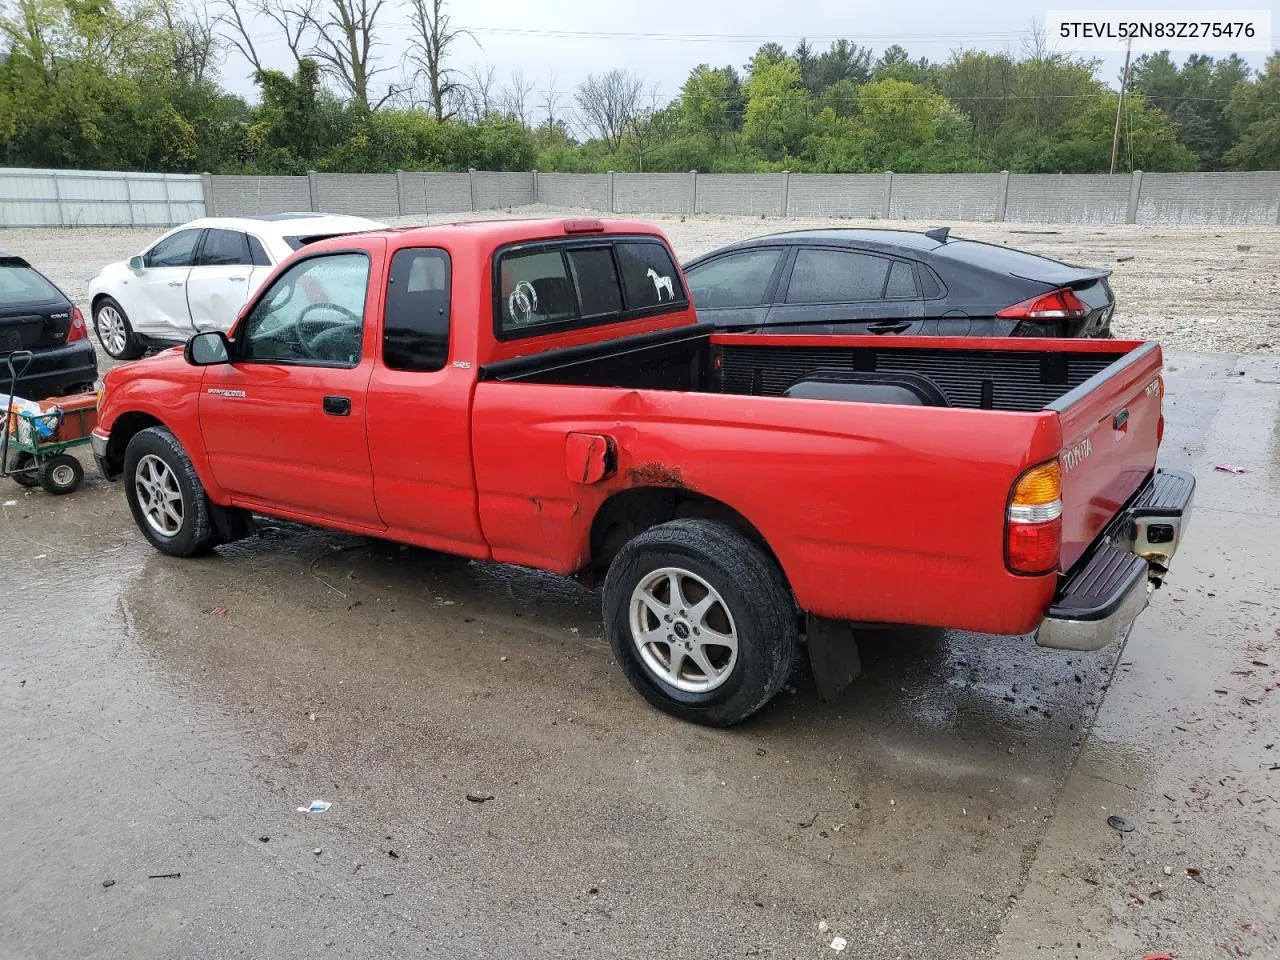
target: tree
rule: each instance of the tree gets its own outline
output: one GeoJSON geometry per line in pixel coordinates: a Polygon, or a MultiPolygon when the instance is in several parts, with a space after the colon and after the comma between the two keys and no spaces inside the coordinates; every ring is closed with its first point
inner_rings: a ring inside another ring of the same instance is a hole
{"type": "MultiPolygon", "coordinates": [[[[1096,75],[1098,60],[1075,60],[1060,54],[1045,53],[1022,61],[1016,65],[1010,97],[999,136],[990,145],[980,140],[1006,169],[1019,170],[1044,169],[1036,158],[1051,152],[1062,139],[1067,128],[1095,103],[1107,94],[1096,75]]],[[[1112,134],[1098,135],[1109,145],[1112,134]]],[[[1115,117],[1113,100],[1112,129],[1115,117]]]]}
{"type": "Polygon", "coordinates": [[[503,87],[498,98],[503,112],[526,127],[530,126],[529,119],[529,112],[531,105],[531,96],[536,85],[532,79],[526,79],[520,69],[511,71],[509,84],[503,87]]]}
{"type": "Polygon", "coordinates": [[[358,108],[365,111],[378,108],[396,91],[389,86],[387,94],[375,102],[371,101],[370,84],[374,77],[388,68],[375,67],[374,49],[380,42],[376,39],[377,21],[386,0],[317,0],[308,6],[306,16],[316,33],[316,40],[311,52],[328,74],[336,80],[358,108]]]}
{"type": "Polygon", "coordinates": [[[1259,73],[1254,81],[1239,84],[1227,109],[1228,118],[1241,132],[1238,142],[1225,154],[1225,161],[1231,168],[1241,170],[1280,169],[1280,51],[1268,58],[1264,70],[1259,73]]]}
{"type": "MultiPolygon", "coordinates": [[[[1115,127],[1118,92],[1108,91],[1096,100],[1091,101],[1053,137],[1039,141],[1034,151],[1023,156],[1020,165],[1031,172],[1102,173],[1110,169],[1111,140],[1115,127]]],[[[1148,104],[1141,94],[1130,93],[1126,96],[1122,116],[1118,157],[1120,170],[1170,171],[1195,170],[1198,162],[1195,155],[1179,142],[1174,124],[1164,113],[1148,104]]]]}
{"type": "Polygon", "coordinates": [[[983,148],[992,148],[997,144],[1011,114],[1012,98],[1017,79],[1018,66],[1009,55],[970,50],[953,53],[951,59],[938,71],[938,90],[970,118],[976,142],[983,148]]]}
{"type": "Polygon", "coordinates": [[[200,24],[188,23],[189,12],[156,4],[71,3],[66,0],[17,0],[7,16],[0,16],[0,133],[0,162],[36,166],[166,170],[188,169],[201,158],[218,159],[227,143],[228,127],[246,112],[242,101],[224,94],[212,83],[212,51],[200,41],[200,24]],[[211,121],[198,138],[195,118],[211,121]]]}
{"type": "Polygon", "coordinates": [[[170,0],[159,0],[157,7],[170,41],[172,65],[176,76],[186,82],[200,84],[212,80],[214,60],[220,58],[223,41],[216,31],[214,22],[207,7],[192,4],[183,10],[170,0]]]}
{"type": "Polygon", "coordinates": [[[218,12],[213,19],[215,27],[220,28],[224,39],[251,65],[255,72],[265,69],[266,65],[258,51],[258,43],[272,44],[276,40],[281,40],[290,52],[293,68],[309,57],[312,46],[314,25],[312,15],[314,0],[294,0],[274,4],[271,0],[216,0],[218,12]],[[269,24],[264,32],[263,23],[269,24]]]}
{"type": "Polygon", "coordinates": [[[445,11],[445,0],[409,0],[411,11],[410,18],[411,36],[406,60],[413,65],[415,79],[426,79],[429,107],[438,122],[454,115],[462,89],[455,72],[447,67],[450,47],[461,37],[475,38],[467,30],[451,27],[451,18],[445,11]]]}
{"type": "Polygon", "coordinates": [[[547,89],[543,93],[542,105],[546,118],[544,122],[548,131],[554,132],[559,127],[566,127],[558,117],[563,95],[557,88],[557,79],[553,71],[549,76],[547,89]]]}
{"type": "Polygon", "coordinates": [[[872,52],[870,48],[858,46],[841,37],[816,59],[812,73],[812,82],[805,84],[812,94],[817,95],[846,80],[846,87],[864,84],[871,79],[872,52]]]}
{"type": "Polygon", "coordinates": [[[753,63],[750,76],[745,85],[747,100],[744,132],[749,143],[768,160],[783,160],[787,155],[797,153],[809,129],[811,99],[803,84],[798,64],[791,57],[773,62],[762,52],[753,63]]]}
{"type": "Polygon", "coordinates": [[[786,50],[782,45],[776,42],[767,42],[761,46],[746,67],[748,73],[752,70],[757,62],[765,64],[776,64],[787,58],[786,50]]]}
{"type": "Polygon", "coordinates": [[[945,97],[903,81],[888,79],[864,85],[858,92],[857,134],[864,140],[864,150],[874,169],[901,169],[902,164],[894,162],[898,156],[922,146],[933,137],[935,118],[946,104],[945,97]]]}
{"type": "Polygon", "coordinates": [[[741,126],[744,107],[741,84],[733,67],[713,69],[706,64],[699,64],[690,74],[681,89],[679,100],[682,121],[689,130],[709,137],[718,147],[722,146],[726,137],[741,126]]]}
{"type": "Polygon", "coordinates": [[[582,121],[590,133],[616,151],[621,145],[622,139],[630,126],[639,106],[643,82],[628,71],[621,69],[614,69],[600,75],[590,73],[579,87],[575,97],[581,113],[582,121]]]}
{"type": "Polygon", "coordinates": [[[496,76],[498,68],[491,64],[472,64],[465,72],[465,82],[463,88],[464,114],[471,123],[478,123],[487,118],[495,111],[497,104],[496,76]]]}
{"type": "Polygon", "coordinates": [[[260,172],[299,174],[315,166],[323,166],[322,160],[327,153],[348,137],[356,119],[344,105],[322,87],[320,66],[314,60],[303,59],[293,76],[270,70],[259,71],[254,77],[261,93],[261,103],[248,130],[245,163],[260,172]]]}
{"type": "Polygon", "coordinates": [[[1167,51],[1139,57],[1131,70],[1131,89],[1144,95],[1149,103],[1161,110],[1173,120],[1180,141],[1197,155],[1203,166],[1218,166],[1234,141],[1236,132],[1228,115],[1227,107],[1238,87],[1248,79],[1250,72],[1245,62],[1237,55],[1217,59],[1201,55],[1190,55],[1179,69],[1167,51]]]}
{"type": "Polygon", "coordinates": [[[814,54],[812,46],[805,38],[800,38],[792,55],[800,71],[802,82],[811,93],[820,92],[815,88],[817,58],[814,54]]]}
{"type": "Polygon", "coordinates": [[[636,150],[638,171],[643,172],[646,152],[655,146],[671,139],[678,128],[679,116],[678,109],[674,107],[659,108],[660,95],[656,83],[651,89],[646,102],[637,108],[627,123],[627,139],[636,150]]]}

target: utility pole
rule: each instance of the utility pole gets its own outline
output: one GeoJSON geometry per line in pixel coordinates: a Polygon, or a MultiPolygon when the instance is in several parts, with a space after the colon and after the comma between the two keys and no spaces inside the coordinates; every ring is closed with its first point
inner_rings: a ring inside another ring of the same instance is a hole
{"type": "Polygon", "coordinates": [[[1127,90],[1132,40],[1127,45],[1117,109],[1113,140],[1110,171],[1113,176],[1116,172],[1123,106],[1127,90]]]}

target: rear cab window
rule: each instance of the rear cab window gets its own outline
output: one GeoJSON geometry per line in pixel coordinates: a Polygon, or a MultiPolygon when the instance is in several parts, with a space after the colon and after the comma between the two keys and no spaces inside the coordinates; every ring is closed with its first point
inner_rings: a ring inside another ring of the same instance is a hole
{"type": "Polygon", "coordinates": [[[657,238],[624,236],[521,244],[499,251],[494,262],[494,334],[501,341],[604,323],[616,322],[681,309],[689,302],[678,271],[665,245],[657,238]]]}
{"type": "Polygon", "coordinates": [[[18,258],[0,258],[0,306],[45,303],[51,301],[61,301],[65,298],[54,285],[34,269],[18,258]]]}

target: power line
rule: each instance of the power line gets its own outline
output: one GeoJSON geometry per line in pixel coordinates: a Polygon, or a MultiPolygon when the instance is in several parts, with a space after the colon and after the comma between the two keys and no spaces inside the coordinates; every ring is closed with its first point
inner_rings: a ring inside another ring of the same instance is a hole
{"type": "MultiPolygon", "coordinates": [[[[789,102],[806,101],[818,104],[834,102],[851,103],[868,102],[930,102],[940,97],[953,103],[975,101],[1033,101],[1056,100],[1094,100],[1108,92],[1104,90],[1096,93],[1057,94],[953,95],[936,92],[923,96],[860,96],[856,94],[839,95],[822,93],[818,94],[796,91],[784,94],[769,94],[767,99],[789,102]]],[[[1216,98],[1142,94],[1148,101],[1177,102],[1232,103],[1232,98],[1216,98]]],[[[746,102],[748,98],[745,91],[739,95],[727,95],[723,94],[700,96],[698,100],[717,100],[729,102],[746,102]]]]}
{"type": "MultiPolygon", "coordinates": [[[[697,42],[759,43],[789,41],[834,41],[842,39],[851,40],[846,34],[759,34],[675,33],[592,30],[570,30],[512,27],[470,27],[467,32],[484,35],[545,37],[559,39],[613,39],[697,42]]],[[[999,31],[902,34],[860,34],[856,40],[890,42],[944,42],[1012,39],[1022,39],[1031,35],[1031,29],[1016,31],[999,31]]]]}

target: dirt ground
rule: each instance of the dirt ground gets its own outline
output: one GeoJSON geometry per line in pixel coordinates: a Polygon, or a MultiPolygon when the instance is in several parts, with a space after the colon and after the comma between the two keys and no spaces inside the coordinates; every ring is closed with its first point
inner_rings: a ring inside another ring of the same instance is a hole
{"type": "MultiPolygon", "coordinates": [[[[0,481],[0,823],[0,958],[271,957],[825,957],[838,935],[856,958],[1135,958],[1166,951],[1178,959],[1280,956],[1280,415],[1280,358],[1169,351],[1165,465],[1198,475],[1194,520],[1170,578],[1122,646],[1083,656],[1048,652],[1025,639],[927,631],[865,645],[865,675],[834,704],[822,704],[803,670],[760,716],[729,732],[687,726],[652,710],[627,686],[602,639],[598,596],[567,580],[283,524],[198,562],[169,560],[150,549],[132,523],[119,486],[96,478],[63,499],[0,481]],[[323,815],[296,812],[315,798],[333,802],[323,815]],[[1248,466],[1243,476],[1213,471],[1223,461],[1248,466]],[[1107,827],[1113,813],[1135,826],[1128,834],[1107,827]]],[[[49,233],[9,231],[0,247],[24,249],[80,297],[89,274],[49,233]]],[[[756,221],[663,221],[685,257],[756,221]]],[[[98,261],[134,251],[144,235],[106,232],[77,240],[98,261]]],[[[1275,259],[1275,233],[1219,237],[1221,266],[1243,242],[1275,259]]],[[[1157,244],[1110,230],[1110,251],[1157,244]]]]}
{"type": "MultiPolygon", "coordinates": [[[[956,236],[1006,244],[1067,261],[1114,269],[1112,281],[1118,302],[1113,326],[1119,336],[1161,340],[1167,348],[1236,354],[1280,354],[1280,319],[1274,305],[1280,301],[1280,229],[1267,227],[1199,227],[1005,224],[953,223],[956,236]]],[[[103,264],[140,252],[159,232],[153,229],[0,229],[0,249],[17,251],[39,266],[83,306],[89,282],[103,264]]],[[[636,215],[663,227],[682,261],[747,237],[787,230],[848,226],[887,226],[889,222],[820,218],[766,218],[704,216],[636,215]]],[[[388,221],[398,225],[505,216],[573,216],[582,212],[542,206],[467,215],[452,214],[435,218],[409,217],[388,221]]],[[[926,230],[940,224],[893,221],[892,226],[926,230]]]]}

